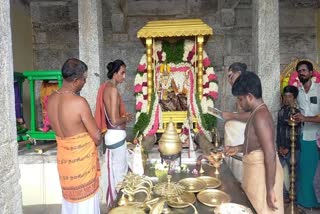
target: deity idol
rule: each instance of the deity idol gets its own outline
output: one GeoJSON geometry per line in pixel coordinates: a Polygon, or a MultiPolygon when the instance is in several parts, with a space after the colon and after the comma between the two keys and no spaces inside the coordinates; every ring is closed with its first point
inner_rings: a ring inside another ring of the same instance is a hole
{"type": "MultiPolygon", "coordinates": [[[[172,71],[171,73],[170,71],[170,67],[169,65],[165,63],[160,66],[159,80],[157,92],[158,92],[159,100],[160,106],[161,104],[162,111],[186,111],[187,109],[187,92],[188,90],[183,87],[180,91],[173,77],[172,71]]],[[[185,78],[188,78],[188,73],[186,72],[185,78]]],[[[183,86],[185,86],[187,81],[185,79],[183,86]]]]}

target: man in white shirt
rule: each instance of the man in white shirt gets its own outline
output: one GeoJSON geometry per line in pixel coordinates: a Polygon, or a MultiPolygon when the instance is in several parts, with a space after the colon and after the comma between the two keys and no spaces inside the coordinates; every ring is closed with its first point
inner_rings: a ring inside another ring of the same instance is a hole
{"type": "Polygon", "coordinates": [[[317,166],[318,161],[320,158],[320,153],[317,147],[316,140],[316,134],[320,127],[320,123],[316,123],[318,119],[317,118],[320,113],[320,84],[315,82],[312,78],[313,76],[313,65],[308,61],[301,61],[297,64],[296,68],[301,85],[298,86],[299,92],[297,99],[298,105],[301,112],[292,117],[299,122],[303,122],[302,133],[300,141],[301,146],[298,164],[298,170],[297,174],[298,178],[297,193],[297,203],[303,207],[312,208],[320,206],[317,202],[313,185],[313,180],[317,166]]]}

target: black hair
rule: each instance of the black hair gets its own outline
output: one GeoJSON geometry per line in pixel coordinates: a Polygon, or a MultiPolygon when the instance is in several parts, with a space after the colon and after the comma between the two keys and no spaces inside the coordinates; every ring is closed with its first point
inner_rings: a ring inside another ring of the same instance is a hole
{"type": "Polygon", "coordinates": [[[296,71],[298,71],[298,68],[302,65],[306,65],[308,69],[310,72],[313,71],[313,64],[310,62],[306,60],[302,60],[304,61],[299,61],[296,66],[296,71]]]}
{"type": "Polygon", "coordinates": [[[63,65],[61,71],[62,69],[62,75],[63,79],[69,82],[70,82],[78,78],[82,77],[84,73],[88,71],[88,68],[86,64],[82,61],[78,59],[74,58],[71,58],[67,60],[66,61],[63,65]]]}
{"type": "Polygon", "coordinates": [[[242,73],[246,71],[247,69],[247,65],[244,63],[238,62],[234,62],[236,63],[233,63],[230,65],[228,70],[231,70],[233,72],[238,72],[242,73]]]}
{"type": "Polygon", "coordinates": [[[297,98],[299,92],[297,87],[289,85],[285,87],[284,86],[283,93],[283,94],[288,93],[292,93],[295,99],[296,98],[297,98]]]}
{"type": "Polygon", "coordinates": [[[118,59],[112,62],[109,62],[107,66],[108,73],[107,74],[108,79],[112,79],[115,72],[116,74],[120,69],[121,66],[126,66],[126,65],[122,60],[118,59]]]}
{"type": "Polygon", "coordinates": [[[246,95],[250,93],[257,99],[262,98],[262,88],[260,79],[255,73],[248,71],[246,71],[246,72],[242,74],[237,78],[232,87],[232,94],[235,96],[242,96],[246,95]]]}

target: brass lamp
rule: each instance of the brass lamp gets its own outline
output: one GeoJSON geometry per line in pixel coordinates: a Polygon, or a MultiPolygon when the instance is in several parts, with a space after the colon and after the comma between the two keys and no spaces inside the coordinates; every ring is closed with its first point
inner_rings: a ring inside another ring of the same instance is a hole
{"type": "Polygon", "coordinates": [[[220,173],[219,172],[220,167],[223,161],[223,151],[220,145],[219,140],[220,142],[220,137],[218,129],[215,126],[214,130],[215,138],[214,142],[214,146],[208,158],[209,162],[215,167],[215,175],[218,177],[220,173]]]}
{"type": "Polygon", "coordinates": [[[298,208],[295,204],[295,195],[296,197],[295,188],[295,180],[296,176],[295,171],[295,166],[296,162],[295,157],[295,151],[297,135],[295,128],[299,123],[293,119],[292,114],[293,116],[296,112],[295,111],[295,106],[292,106],[291,108],[290,117],[288,121],[288,125],[292,128],[290,130],[291,150],[291,155],[290,162],[291,166],[290,183],[290,187],[289,196],[291,201],[289,205],[286,209],[286,212],[284,213],[296,214],[294,213],[299,213],[299,209],[298,208]]]}
{"type": "Polygon", "coordinates": [[[170,121],[167,126],[166,130],[165,131],[162,135],[159,141],[159,149],[161,154],[165,156],[171,156],[176,155],[180,153],[182,149],[182,144],[176,129],[172,121],[170,121]]]}

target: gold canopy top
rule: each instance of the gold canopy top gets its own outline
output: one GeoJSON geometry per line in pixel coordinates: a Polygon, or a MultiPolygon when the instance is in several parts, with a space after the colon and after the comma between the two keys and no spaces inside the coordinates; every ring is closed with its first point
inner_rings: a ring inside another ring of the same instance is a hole
{"type": "Polygon", "coordinates": [[[199,36],[212,35],[213,33],[213,29],[206,24],[200,19],[181,19],[179,20],[166,20],[150,21],[142,28],[138,31],[137,36],[139,38],[147,38],[166,37],[170,37],[193,36],[199,36]]]}

